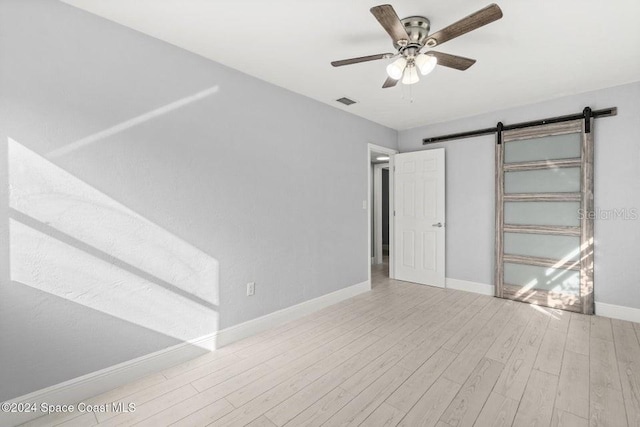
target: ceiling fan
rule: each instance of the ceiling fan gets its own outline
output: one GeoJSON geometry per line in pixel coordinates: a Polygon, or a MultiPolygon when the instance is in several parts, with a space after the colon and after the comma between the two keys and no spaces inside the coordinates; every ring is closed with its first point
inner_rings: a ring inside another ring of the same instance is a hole
{"type": "Polygon", "coordinates": [[[457,37],[479,28],[499,19],[503,16],[501,9],[496,4],[492,4],[460,20],[437,32],[429,35],[430,23],[427,18],[420,16],[413,16],[400,20],[392,6],[387,4],[373,7],[369,9],[392,39],[396,52],[365,56],[336,61],[330,63],[335,67],[376,60],[399,57],[395,61],[387,66],[388,79],[383,83],[383,88],[394,87],[400,80],[404,84],[413,84],[419,82],[419,74],[426,75],[432,71],[436,65],[440,65],[460,70],[465,70],[475,63],[474,59],[434,51],[420,52],[424,47],[433,48],[457,37]]]}

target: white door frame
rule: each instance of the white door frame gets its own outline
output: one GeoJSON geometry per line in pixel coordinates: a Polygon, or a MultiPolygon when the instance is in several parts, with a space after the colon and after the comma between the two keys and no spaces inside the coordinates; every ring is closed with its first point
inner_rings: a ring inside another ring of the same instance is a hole
{"type": "Polygon", "coordinates": [[[383,232],[382,221],[382,194],[383,190],[382,185],[382,171],[385,169],[389,170],[389,163],[374,164],[373,179],[373,220],[374,224],[373,228],[374,242],[374,264],[383,264],[383,247],[382,236],[383,232]]]}
{"type": "Polygon", "coordinates": [[[389,208],[390,212],[389,231],[389,238],[390,244],[389,248],[390,256],[389,274],[391,279],[395,277],[395,270],[393,257],[394,249],[394,229],[393,220],[394,192],[393,173],[391,173],[393,169],[394,161],[393,155],[398,154],[397,150],[370,143],[368,143],[367,148],[367,185],[368,189],[367,194],[368,205],[367,214],[367,231],[366,266],[368,273],[368,280],[371,285],[371,264],[372,260],[371,255],[372,242],[371,238],[372,230],[372,195],[371,152],[373,151],[390,155],[389,166],[390,170],[389,179],[389,208]]]}

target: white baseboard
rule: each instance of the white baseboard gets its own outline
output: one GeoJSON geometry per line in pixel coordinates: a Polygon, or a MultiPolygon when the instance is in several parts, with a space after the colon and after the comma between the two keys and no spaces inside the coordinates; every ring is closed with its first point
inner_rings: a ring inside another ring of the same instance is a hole
{"type": "Polygon", "coordinates": [[[219,348],[231,343],[258,333],[283,323],[294,320],[301,317],[364,292],[371,290],[371,284],[368,280],[304,302],[251,320],[219,331],[217,343],[219,348]]]}
{"type": "Polygon", "coordinates": [[[595,302],[595,314],[599,316],[607,317],[615,319],[624,320],[632,322],[640,323],[640,309],[623,306],[614,305],[600,302],[595,302]]]}
{"type": "MultiPolygon", "coordinates": [[[[371,283],[366,281],[304,302],[216,332],[205,336],[140,357],[45,388],[11,400],[8,402],[62,404],[73,404],[113,389],[143,377],[163,370],[196,357],[199,350],[211,351],[289,321],[294,320],[364,292],[371,290],[371,283]]],[[[0,426],[14,426],[44,415],[40,412],[24,413],[8,413],[0,412],[0,426]]]]}
{"type": "Polygon", "coordinates": [[[464,291],[477,293],[485,295],[493,296],[495,295],[494,286],[486,284],[468,281],[457,279],[450,278],[446,278],[446,287],[452,289],[460,290],[464,291]]]}
{"type": "MultiPolygon", "coordinates": [[[[216,333],[182,343],[81,376],[10,400],[8,402],[62,404],[73,404],[149,375],[194,358],[217,348],[216,341],[217,335],[216,333]]],[[[30,413],[8,413],[0,412],[0,425],[14,426],[44,415],[40,412],[30,413]]]]}
{"type": "MultiPolygon", "coordinates": [[[[599,302],[595,301],[595,314],[599,316],[639,323],[640,323],[640,309],[630,307],[622,306],[599,302]]],[[[446,286],[447,288],[471,292],[492,296],[494,295],[494,286],[480,283],[450,278],[446,278],[446,286]]]]}

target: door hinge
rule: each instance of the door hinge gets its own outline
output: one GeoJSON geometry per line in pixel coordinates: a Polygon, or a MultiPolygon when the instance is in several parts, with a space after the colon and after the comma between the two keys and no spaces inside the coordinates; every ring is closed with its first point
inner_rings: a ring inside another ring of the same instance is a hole
{"type": "Polygon", "coordinates": [[[394,218],[396,216],[396,212],[394,209],[393,214],[394,218]]]}

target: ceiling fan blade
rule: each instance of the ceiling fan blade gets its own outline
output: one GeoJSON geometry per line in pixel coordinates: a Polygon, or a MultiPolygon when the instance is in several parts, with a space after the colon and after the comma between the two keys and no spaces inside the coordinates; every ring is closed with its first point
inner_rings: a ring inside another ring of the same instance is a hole
{"type": "Polygon", "coordinates": [[[331,62],[331,65],[335,67],[354,64],[364,62],[382,59],[392,58],[396,54],[388,53],[380,54],[365,56],[336,61],[331,62]]]}
{"type": "Polygon", "coordinates": [[[428,36],[425,44],[430,47],[434,47],[452,39],[462,35],[502,18],[503,15],[501,10],[496,4],[492,4],[470,15],[439,31],[428,36]]]}
{"type": "Polygon", "coordinates": [[[409,37],[403,25],[392,6],[388,4],[376,6],[371,8],[370,11],[386,31],[390,35],[394,42],[398,42],[400,40],[408,40],[409,37]]]}
{"type": "Polygon", "coordinates": [[[391,77],[388,77],[385,81],[382,87],[383,88],[387,88],[396,86],[399,80],[392,79],[391,77]]]}
{"type": "Polygon", "coordinates": [[[464,71],[474,64],[476,60],[464,57],[444,53],[438,52],[430,51],[425,53],[428,55],[433,56],[438,60],[437,64],[439,65],[464,71]]]}

